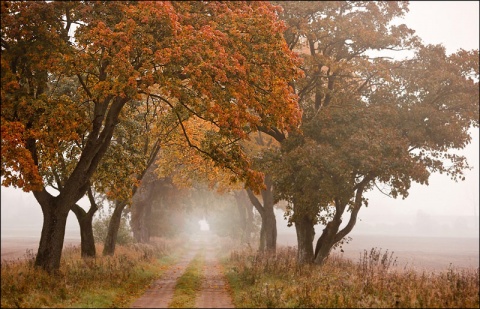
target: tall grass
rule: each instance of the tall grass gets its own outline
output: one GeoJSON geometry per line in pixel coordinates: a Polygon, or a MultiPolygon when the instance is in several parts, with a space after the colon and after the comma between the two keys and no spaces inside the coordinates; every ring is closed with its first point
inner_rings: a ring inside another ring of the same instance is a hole
{"type": "Polygon", "coordinates": [[[398,270],[393,267],[396,263],[393,253],[383,252],[375,248],[364,252],[357,263],[335,256],[330,257],[322,267],[314,265],[298,266],[296,262],[296,249],[283,247],[277,250],[276,257],[259,254],[251,250],[233,251],[228,259],[223,260],[229,282],[233,290],[234,304],[238,307],[263,308],[309,308],[342,307],[385,308],[411,307],[462,308],[479,307],[479,269],[457,271],[452,267],[446,272],[417,272],[413,270],[398,270]]]}
{"type": "MultiPolygon", "coordinates": [[[[27,252],[25,258],[14,261],[2,261],[1,268],[1,308],[24,307],[38,308],[45,307],[57,308],[80,307],[87,308],[128,307],[136,298],[140,297],[147,287],[170,265],[174,262],[175,248],[182,247],[183,240],[177,239],[173,240],[155,239],[149,245],[137,245],[117,246],[115,256],[111,257],[100,256],[93,259],[80,259],[80,247],[75,246],[64,249],[59,273],[55,275],[50,275],[40,269],[34,267],[34,256],[32,252],[27,252]]],[[[97,252],[102,252],[102,245],[96,245],[97,252]]]]}

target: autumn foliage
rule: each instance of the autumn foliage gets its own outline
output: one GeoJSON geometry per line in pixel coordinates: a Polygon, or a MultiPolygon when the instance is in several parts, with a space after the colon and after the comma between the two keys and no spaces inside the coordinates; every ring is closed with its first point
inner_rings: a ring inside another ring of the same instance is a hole
{"type": "MultiPolygon", "coordinates": [[[[5,185],[14,185],[30,191],[57,161],[55,157],[75,147],[83,148],[90,130],[96,130],[95,114],[111,106],[128,102],[150,100],[158,111],[173,110],[178,122],[182,123],[192,116],[216,125],[218,134],[231,139],[244,139],[259,126],[274,126],[284,130],[295,128],[301,120],[296,98],[287,83],[298,74],[296,67],[299,63],[282,39],[284,24],[277,19],[274,8],[267,3],[141,2],[134,4],[116,2],[108,4],[94,3],[34,3],[6,3],[2,5],[2,87],[2,173],[5,185]],[[31,138],[45,151],[26,151],[25,141],[31,138]],[[72,84],[71,93],[59,93],[57,87],[68,82],[72,84]],[[74,36],[67,41],[75,23],[74,36]],[[14,12],[22,16],[16,19],[14,12]]],[[[206,150],[221,159],[227,150],[212,148],[206,150]]]]}
{"type": "Polygon", "coordinates": [[[110,165],[121,170],[127,156],[132,153],[147,155],[148,151],[139,151],[144,147],[150,148],[162,137],[154,135],[163,130],[161,123],[180,128],[189,145],[233,172],[249,186],[257,188],[262,185],[262,174],[252,169],[241,148],[234,145],[238,140],[247,139],[250,132],[273,127],[285,133],[298,127],[301,114],[290,81],[300,76],[300,60],[287,46],[282,35],[285,25],[278,19],[277,8],[266,2],[2,2],[1,63],[2,177],[3,184],[31,190],[41,205],[45,218],[37,264],[48,270],[58,268],[65,220],[70,209],[92,185],[103,191],[119,192],[121,188],[130,188],[137,178],[131,176],[140,173],[146,164],[139,154],[134,161],[142,163],[126,168],[127,173],[108,173],[103,160],[110,160],[110,165]],[[189,138],[185,123],[191,119],[197,119],[216,127],[197,144],[189,138]],[[142,132],[145,139],[125,134],[122,130],[137,130],[132,121],[149,125],[142,132]],[[43,189],[49,185],[60,192],[55,197],[43,189]],[[231,147],[223,147],[219,141],[229,141],[231,147]],[[120,185],[113,184],[123,179],[131,179],[120,185]],[[111,145],[117,146],[117,152],[109,151],[111,145]],[[132,146],[125,144],[128,139],[135,141],[132,146]]]}

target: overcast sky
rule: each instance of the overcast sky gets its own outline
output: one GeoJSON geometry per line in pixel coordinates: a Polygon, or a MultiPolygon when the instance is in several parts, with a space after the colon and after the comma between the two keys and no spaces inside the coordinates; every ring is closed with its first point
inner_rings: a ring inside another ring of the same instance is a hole
{"type": "MultiPolygon", "coordinates": [[[[455,236],[478,237],[479,201],[479,131],[475,128],[472,132],[473,140],[460,154],[466,155],[469,163],[474,169],[466,172],[466,180],[459,183],[452,182],[446,175],[431,175],[429,187],[413,184],[408,198],[404,200],[395,200],[387,197],[378,192],[369,193],[369,207],[360,211],[359,216],[360,220],[351,235],[360,234],[380,233],[396,235],[455,236]]],[[[479,48],[479,1],[455,1],[429,2],[412,1],[410,5],[410,10],[403,22],[417,33],[426,43],[443,44],[449,54],[461,48],[469,50],[479,48]]],[[[19,189],[7,188],[1,186],[1,230],[2,236],[12,235],[14,229],[21,229],[25,231],[24,235],[39,238],[42,224],[42,215],[40,207],[31,193],[25,193],[19,189]]],[[[78,237],[78,224],[71,213],[67,223],[67,236],[78,237]]],[[[285,222],[279,219],[279,232],[294,232],[294,228],[287,228],[285,222]]]]}

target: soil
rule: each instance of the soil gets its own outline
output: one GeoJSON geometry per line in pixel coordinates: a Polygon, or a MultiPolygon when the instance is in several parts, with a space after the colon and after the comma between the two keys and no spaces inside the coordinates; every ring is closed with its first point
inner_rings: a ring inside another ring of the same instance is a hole
{"type": "Polygon", "coordinates": [[[184,272],[186,268],[197,252],[198,248],[193,249],[183,257],[181,261],[172,267],[162,275],[162,278],[155,281],[145,293],[145,294],[136,300],[131,306],[131,308],[167,308],[173,297],[177,280],[184,272]]]}
{"type": "Polygon", "coordinates": [[[181,277],[190,262],[200,249],[204,249],[205,253],[204,279],[195,301],[195,308],[235,308],[232,301],[229,291],[229,287],[223,274],[223,270],[217,258],[219,249],[218,242],[214,241],[216,238],[208,232],[201,232],[191,240],[192,245],[187,255],[177,264],[168,271],[162,275],[162,277],[153,283],[143,296],[138,299],[132,304],[131,308],[167,308],[173,297],[174,292],[177,279],[181,277]]]}

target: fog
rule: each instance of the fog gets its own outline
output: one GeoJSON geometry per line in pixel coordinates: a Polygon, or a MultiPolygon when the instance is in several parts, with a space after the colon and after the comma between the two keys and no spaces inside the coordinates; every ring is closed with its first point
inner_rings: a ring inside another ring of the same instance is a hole
{"type": "MultiPolygon", "coordinates": [[[[361,210],[359,214],[359,221],[350,236],[354,237],[360,235],[448,237],[479,238],[479,129],[472,129],[472,143],[459,153],[465,155],[473,169],[465,172],[466,180],[458,183],[451,181],[448,176],[435,174],[431,176],[428,187],[413,183],[408,198],[395,200],[384,195],[377,190],[368,193],[369,207],[361,210]]],[[[479,2],[450,2],[411,2],[410,11],[404,21],[407,25],[416,30],[418,35],[427,43],[443,43],[449,52],[453,52],[460,48],[467,49],[479,49],[479,2]]],[[[19,236],[39,239],[42,225],[42,215],[40,207],[31,193],[26,193],[18,189],[1,187],[1,237],[19,236]]],[[[67,223],[66,238],[80,238],[78,224],[73,213],[70,213],[67,223]]],[[[276,210],[279,236],[286,234],[294,235],[294,227],[288,227],[281,210],[276,210]]],[[[208,230],[208,216],[199,225],[199,229],[208,230]]],[[[79,204],[86,207],[89,201],[82,199],[79,204]]],[[[318,227],[317,232],[318,237],[322,227],[318,227]]]]}

